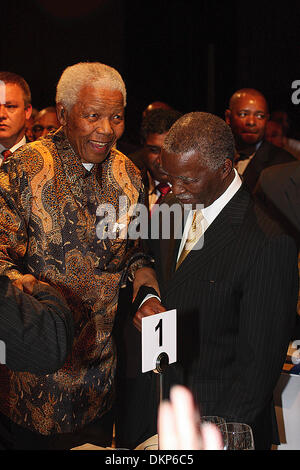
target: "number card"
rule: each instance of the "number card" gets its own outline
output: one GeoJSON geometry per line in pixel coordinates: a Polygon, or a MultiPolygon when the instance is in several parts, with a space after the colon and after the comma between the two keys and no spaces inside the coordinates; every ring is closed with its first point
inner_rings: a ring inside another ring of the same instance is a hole
{"type": "Polygon", "coordinates": [[[177,356],[176,315],[176,310],[171,310],[169,311],[142,318],[142,373],[156,369],[156,362],[159,355],[164,352],[168,354],[169,359],[169,363],[176,362],[177,356]]]}

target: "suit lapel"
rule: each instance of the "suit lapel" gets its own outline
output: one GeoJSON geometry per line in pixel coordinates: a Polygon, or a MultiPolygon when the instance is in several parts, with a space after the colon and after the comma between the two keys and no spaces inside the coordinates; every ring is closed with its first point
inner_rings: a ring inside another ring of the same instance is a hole
{"type": "Polygon", "coordinates": [[[246,182],[249,187],[254,189],[257,180],[259,175],[266,165],[269,158],[270,147],[268,143],[264,141],[260,146],[246,168],[243,174],[242,179],[246,182]]]}
{"type": "MultiPolygon", "coordinates": [[[[223,252],[227,244],[233,241],[236,237],[236,230],[243,220],[246,209],[248,207],[250,196],[248,192],[241,188],[232,199],[225,207],[214,221],[204,233],[204,242],[202,248],[192,250],[180,266],[176,272],[175,270],[176,258],[180,240],[176,252],[173,251],[173,260],[167,283],[167,290],[169,291],[177,288],[181,283],[185,281],[187,277],[192,275],[194,271],[198,271],[218,255],[223,252]]],[[[197,246],[201,245],[201,239],[197,246]]]]}

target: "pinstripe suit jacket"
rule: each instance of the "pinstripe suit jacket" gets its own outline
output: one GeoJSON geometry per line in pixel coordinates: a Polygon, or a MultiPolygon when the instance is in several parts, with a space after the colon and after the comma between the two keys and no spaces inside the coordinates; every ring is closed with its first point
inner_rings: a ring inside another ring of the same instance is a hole
{"type": "MultiPolygon", "coordinates": [[[[287,235],[253,202],[249,193],[242,187],[225,207],[204,234],[204,244],[202,249],[191,252],[175,273],[175,265],[180,239],[152,240],[151,245],[156,260],[163,305],[168,309],[176,308],[178,316],[178,361],[169,367],[165,375],[166,388],[174,382],[182,382],[191,388],[201,408],[202,414],[222,416],[230,420],[249,423],[253,428],[256,440],[256,448],[268,447],[276,428],[272,422],[272,393],[280,374],[284,362],[293,324],[295,320],[298,287],[297,250],[294,240],[287,235]]],[[[177,220],[171,230],[176,233],[177,220]]],[[[174,202],[171,197],[166,200],[170,205],[174,202]]]]}

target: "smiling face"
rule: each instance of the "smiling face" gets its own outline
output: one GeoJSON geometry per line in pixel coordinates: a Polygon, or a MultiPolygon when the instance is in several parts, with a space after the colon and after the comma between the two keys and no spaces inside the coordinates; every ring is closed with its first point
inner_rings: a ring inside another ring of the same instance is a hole
{"type": "Polygon", "coordinates": [[[76,102],[69,111],[61,104],[58,105],[58,114],[59,120],[72,147],[79,156],[82,162],[89,163],[99,163],[103,162],[116,142],[122,135],[124,131],[124,111],[123,96],[120,91],[86,86],[81,89],[76,102]]]}
{"type": "Polygon", "coordinates": [[[190,204],[195,208],[196,204],[202,204],[206,207],[212,204],[227,188],[233,179],[232,162],[227,158],[223,165],[216,170],[208,167],[204,160],[198,152],[193,151],[181,154],[170,153],[163,149],[161,156],[162,170],[172,187],[172,191],[181,204],[190,204]]]}
{"type": "Polygon", "coordinates": [[[0,143],[4,146],[9,149],[21,140],[25,133],[25,128],[26,120],[30,118],[32,110],[31,105],[25,105],[23,91],[19,85],[12,83],[1,83],[1,87],[0,94],[1,98],[0,103],[0,143]]]}
{"type": "Polygon", "coordinates": [[[257,93],[244,92],[236,95],[232,101],[230,110],[227,110],[225,116],[227,124],[229,124],[235,137],[237,148],[254,145],[261,141],[264,137],[266,124],[269,117],[267,103],[263,96],[257,93]]]}

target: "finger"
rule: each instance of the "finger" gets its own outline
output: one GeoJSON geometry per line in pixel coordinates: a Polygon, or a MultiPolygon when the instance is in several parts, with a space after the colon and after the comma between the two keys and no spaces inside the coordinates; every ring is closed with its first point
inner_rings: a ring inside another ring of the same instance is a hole
{"type": "Polygon", "coordinates": [[[161,303],[156,299],[151,298],[144,303],[136,313],[134,317],[133,322],[134,325],[140,332],[142,328],[142,318],[154,315],[154,314],[159,313],[166,311],[165,307],[163,307],[161,303]]]}
{"type": "Polygon", "coordinates": [[[163,313],[165,311],[160,308],[156,306],[145,306],[143,309],[142,307],[140,311],[141,313],[141,317],[146,317],[154,315],[159,313],[163,313]]]}
{"type": "Polygon", "coordinates": [[[214,424],[210,423],[204,423],[201,427],[202,436],[203,444],[203,449],[206,450],[223,450],[224,446],[222,436],[218,428],[214,424]]]}
{"type": "Polygon", "coordinates": [[[18,279],[12,282],[12,285],[16,287],[22,291],[23,291],[23,285],[21,279],[21,278],[18,279]]]}
{"type": "Polygon", "coordinates": [[[159,450],[171,450],[180,449],[177,434],[176,424],[174,418],[174,414],[172,406],[168,401],[162,401],[159,407],[158,420],[159,450]]]}
{"type": "Polygon", "coordinates": [[[165,311],[166,311],[166,309],[157,298],[152,297],[143,303],[142,307],[141,305],[141,310],[143,314],[151,315],[155,313],[161,313],[165,311]]]}
{"type": "Polygon", "coordinates": [[[162,313],[166,311],[166,308],[160,303],[153,309],[155,309],[155,313],[162,313]]]}
{"type": "Polygon", "coordinates": [[[133,319],[133,323],[136,328],[140,331],[142,331],[142,319],[146,317],[151,316],[156,313],[152,308],[150,308],[142,307],[141,309],[137,311],[133,319]]]}
{"type": "Polygon", "coordinates": [[[193,396],[189,390],[182,386],[176,386],[171,389],[170,396],[172,404],[173,404],[175,421],[177,430],[179,445],[178,450],[197,450],[202,449],[200,431],[196,424],[197,418],[196,420],[197,414],[193,396]]]}
{"type": "Polygon", "coordinates": [[[32,295],[34,286],[38,281],[33,275],[27,274],[28,275],[24,275],[22,279],[24,293],[25,292],[27,293],[32,295]]]}

